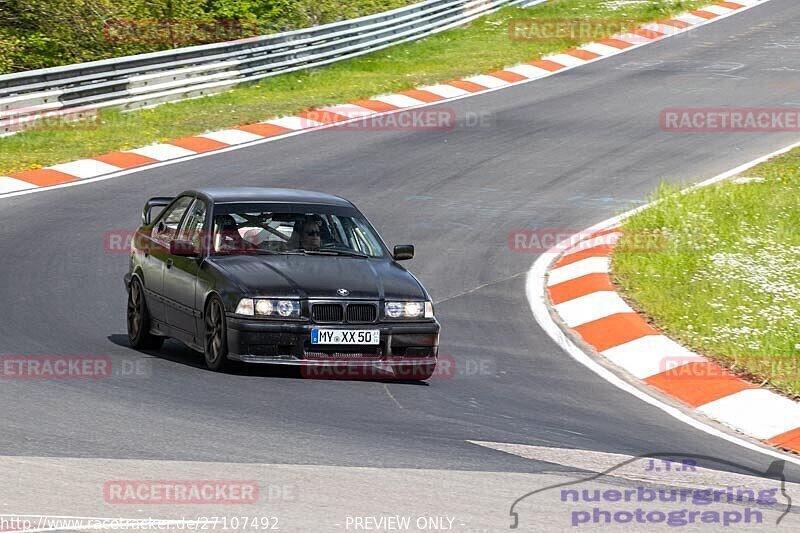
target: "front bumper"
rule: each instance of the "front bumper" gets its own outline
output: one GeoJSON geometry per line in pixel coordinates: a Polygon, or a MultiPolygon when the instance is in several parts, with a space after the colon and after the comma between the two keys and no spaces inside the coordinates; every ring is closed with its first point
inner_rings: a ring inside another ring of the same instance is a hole
{"type": "Polygon", "coordinates": [[[244,319],[228,315],[227,325],[229,357],[244,362],[295,365],[373,366],[377,363],[389,366],[400,366],[427,361],[435,363],[438,352],[440,326],[436,320],[411,323],[385,323],[350,325],[337,324],[333,325],[298,322],[244,319]],[[310,345],[312,328],[341,329],[379,329],[381,342],[377,345],[363,346],[310,345]]]}

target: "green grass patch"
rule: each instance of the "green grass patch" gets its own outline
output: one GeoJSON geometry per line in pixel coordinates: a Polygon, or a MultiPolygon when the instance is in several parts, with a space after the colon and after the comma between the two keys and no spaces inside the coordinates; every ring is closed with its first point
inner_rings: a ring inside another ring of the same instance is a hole
{"type": "Polygon", "coordinates": [[[709,0],[665,0],[623,4],[601,0],[555,0],[532,8],[507,8],[469,24],[428,38],[322,68],[270,77],[257,83],[238,87],[220,95],[163,105],[152,109],[126,113],[103,109],[98,125],[94,126],[79,123],[61,128],[44,127],[0,138],[0,175],[96,155],[114,150],[128,149],[181,137],[300,112],[318,106],[335,104],[491,71],[569,48],[583,43],[569,39],[546,41],[519,41],[510,39],[509,27],[515,19],[525,18],[550,19],[579,18],[627,20],[645,23],[709,4],[709,0]]]}
{"type": "Polygon", "coordinates": [[[775,388],[795,397],[800,397],[800,270],[800,149],[752,168],[741,178],[682,194],[673,187],[663,185],[656,195],[658,203],[628,219],[624,224],[626,231],[613,257],[614,278],[627,295],[670,336],[752,380],[775,388]],[[643,234],[659,236],[660,246],[650,253],[635,252],[643,234]]]}

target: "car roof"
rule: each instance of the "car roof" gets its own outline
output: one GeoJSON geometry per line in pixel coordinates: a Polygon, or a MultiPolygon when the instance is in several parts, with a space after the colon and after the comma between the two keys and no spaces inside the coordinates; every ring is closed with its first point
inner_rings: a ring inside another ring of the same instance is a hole
{"type": "Polygon", "coordinates": [[[189,194],[196,193],[207,198],[215,203],[254,202],[308,203],[348,207],[354,207],[351,202],[340,197],[320,192],[295,189],[281,188],[251,187],[212,187],[196,189],[183,194],[189,194]]]}

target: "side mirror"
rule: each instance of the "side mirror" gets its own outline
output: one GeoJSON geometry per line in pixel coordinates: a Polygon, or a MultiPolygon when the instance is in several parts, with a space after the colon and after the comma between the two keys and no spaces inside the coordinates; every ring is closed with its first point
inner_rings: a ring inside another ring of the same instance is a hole
{"type": "Polygon", "coordinates": [[[165,207],[171,203],[174,198],[172,197],[155,197],[148,200],[143,209],[142,214],[142,225],[150,225],[152,221],[152,216],[151,212],[154,207],[165,207]]]}
{"type": "Polygon", "coordinates": [[[170,241],[169,252],[172,255],[186,257],[195,257],[199,255],[192,241],[184,240],[176,240],[178,239],[170,241]]]}
{"type": "Polygon", "coordinates": [[[394,247],[393,254],[395,260],[399,261],[412,259],[414,256],[414,246],[409,244],[404,245],[397,245],[394,247]]]}

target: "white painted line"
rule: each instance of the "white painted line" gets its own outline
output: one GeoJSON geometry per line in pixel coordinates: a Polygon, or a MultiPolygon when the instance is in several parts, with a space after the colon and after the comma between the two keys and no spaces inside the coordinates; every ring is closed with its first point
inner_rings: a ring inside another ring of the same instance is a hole
{"type": "Polygon", "coordinates": [[[92,159],[82,159],[75,161],[51,166],[47,168],[68,174],[74,176],[79,179],[85,179],[122,170],[122,168],[92,159]]]}
{"type": "Polygon", "coordinates": [[[622,49],[598,43],[590,43],[579,47],[582,49],[592,53],[598,54],[602,56],[608,56],[613,55],[619,53],[623,51],[622,49]]]}
{"type": "Polygon", "coordinates": [[[633,309],[614,291],[598,291],[593,293],[553,306],[560,317],[569,327],[574,327],[618,313],[634,313],[633,309]]]}
{"type": "Polygon", "coordinates": [[[256,141],[264,138],[264,136],[259,135],[241,130],[229,129],[202,134],[197,136],[206,138],[229,145],[233,145],[256,141]]]}
{"type": "Polygon", "coordinates": [[[414,107],[422,105],[426,102],[404,95],[398,94],[389,94],[387,95],[382,95],[370,98],[371,100],[375,100],[400,108],[414,107]]]}
{"type": "Polygon", "coordinates": [[[559,64],[571,67],[582,65],[587,62],[586,61],[571,55],[565,54],[556,54],[551,56],[543,57],[542,59],[555,62],[559,64]]]}
{"type": "Polygon", "coordinates": [[[165,161],[193,155],[197,152],[169,144],[157,144],[126,151],[128,152],[137,154],[154,159],[158,161],[165,161]]]}
{"type": "Polygon", "coordinates": [[[338,114],[350,118],[359,118],[377,113],[375,111],[353,104],[342,104],[340,105],[319,108],[320,110],[338,114]]]}
{"type": "Polygon", "coordinates": [[[13,178],[4,176],[0,176],[0,194],[19,191],[34,188],[38,187],[31,183],[20,180],[13,178]]]}
{"type": "Polygon", "coordinates": [[[463,79],[465,81],[471,82],[489,88],[496,88],[503,87],[510,84],[510,83],[497,77],[489,75],[477,75],[463,79]]]}
{"type": "Polygon", "coordinates": [[[521,64],[515,66],[509,67],[504,70],[524,76],[530,79],[534,79],[538,78],[552,74],[552,72],[541,68],[526,64],[521,64]]]}
{"type": "Polygon", "coordinates": [[[663,335],[647,335],[632,341],[604,350],[601,354],[636,377],[642,379],[647,378],[692,362],[706,362],[705,358],[690,351],[663,335]]]}
{"type": "MultiPolygon", "coordinates": [[[[730,465],[725,461],[719,461],[715,466],[712,458],[702,466],[692,467],[690,476],[678,476],[675,469],[648,469],[651,458],[646,455],[634,456],[588,450],[546,447],[523,444],[468,440],[470,443],[532,460],[556,464],[569,468],[604,474],[601,479],[612,477],[624,478],[637,483],[645,482],[657,482],[663,485],[687,487],[718,487],[733,486],[742,489],[746,487],[758,490],[764,489],[766,480],[764,471],[754,471],[748,468],[743,469],[743,473],[732,473],[718,467],[730,465]]],[[[781,480],[769,480],[775,486],[781,486],[781,480]]],[[[800,488],[800,484],[786,484],[787,487],[800,488]]]]}
{"type": "Polygon", "coordinates": [[[694,15],[690,13],[686,13],[678,16],[673,17],[673,20],[684,22],[688,24],[695,25],[706,22],[708,19],[694,15]]]}
{"type": "Polygon", "coordinates": [[[767,389],[747,389],[714,401],[698,407],[698,411],[702,412],[714,419],[736,428],[758,439],[769,439],[796,428],[800,427],[800,405],[767,389]]]}
{"type": "Polygon", "coordinates": [[[563,282],[578,278],[589,274],[598,273],[609,273],[610,259],[607,257],[591,257],[554,269],[549,272],[547,286],[553,286],[563,282]]]}
{"type": "Polygon", "coordinates": [[[424,90],[448,99],[453,98],[472,95],[473,93],[450,85],[442,84],[422,87],[418,89],[424,90]]]}
{"type": "Polygon", "coordinates": [[[273,119],[266,121],[263,123],[277,125],[292,130],[302,130],[322,125],[322,123],[310,119],[293,116],[284,117],[273,119]]]}
{"type": "Polygon", "coordinates": [[[715,5],[711,5],[707,7],[701,8],[701,10],[713,13],[717,15],[726,15],[735,10],[733,10],[723,6],[715,5]]]}

